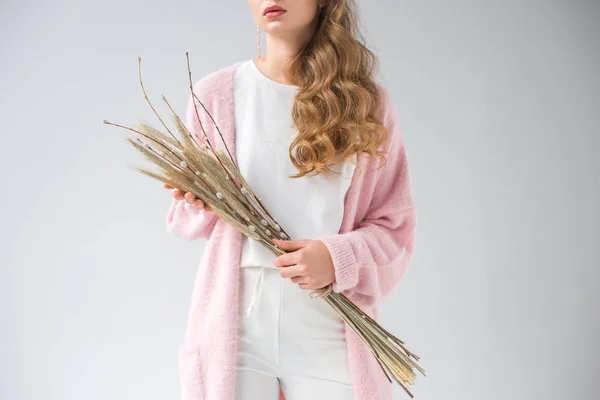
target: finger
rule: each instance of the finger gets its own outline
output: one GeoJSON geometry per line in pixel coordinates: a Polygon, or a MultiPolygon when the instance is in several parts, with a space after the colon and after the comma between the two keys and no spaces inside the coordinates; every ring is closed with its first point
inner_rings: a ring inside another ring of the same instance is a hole
{"type": "Polygon", "coordinates": [[[304,276],[295,276],[291,278],[291,281],[297,284],[308,284],[308,278],[304,276]]]}
{"type": "Polygon", "coordinates": [[[274,239],[273,242],[284,250],[289,251],[294,251],[302,248],[306,246],[307,246],[310,241],[311,240],[306,239],[289,241],[286,240],[274,239]]]}
{"type": "Polygon", "coordinates": [[[174,187],[170,185],[165,183],[164,186],[166,189],[174,189],[174,187]]]}
{"type": "Polygon", "coordinates": [[[274,266],[280,268],[287,267],[295,265],[299,262],[299,254],[296,252],[289,252],[291,253],[286,253],[279,256],[274,260],[274,266]]]}
{"type": "Polygon", "coordinates": [[[195,195],[194,194],[190,192],[186,192],[184,196],[186,200],[189,204],[193,204],[196,199],[195,195]]]}
{"type": "Polygon", "coordinates": [[[183,195],[179,189],[174,189],[172,193],[172,196],[178,200],[182,200],[184,198],[183,195]]]}
{"type": "Polygon", "coordinates": [[[298,265],[292,265],[294,266],[285,267],[281,268],[280,273],[281,277],[286,278],[290,278],[300,276],[302,276],[302,267],[298,265]]]}
{"type": "Polygon", "coordinates": [[[197,199],[194,201],[194,205],[199,208],[204,208],[205,205],[203,201],[199,199],[197,199]]]}
{"type": "Polygon", "coordinates": [[[211,212],[212,212],[212,208],[208,205],[205,205],[204,210],[204,211],[211,212]]]}

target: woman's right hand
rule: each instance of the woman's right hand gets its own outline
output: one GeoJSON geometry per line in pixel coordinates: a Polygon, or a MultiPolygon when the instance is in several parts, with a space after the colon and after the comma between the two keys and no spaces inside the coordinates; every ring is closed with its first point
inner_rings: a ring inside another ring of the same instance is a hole
{"type": "Polygon", "coordinates": [[[171,186],[165,183],[164,187],[169,190],[176,189],[172,191],[172,195],[175,199],[180,200],[184,200],[190,204],[194,204],[196,207],[201,208],[205,211],[212,211],[209,205],[204,204],[202,200],[196,198],[193,193],[189,192],[182,193],[182,191],[171,186]]]}

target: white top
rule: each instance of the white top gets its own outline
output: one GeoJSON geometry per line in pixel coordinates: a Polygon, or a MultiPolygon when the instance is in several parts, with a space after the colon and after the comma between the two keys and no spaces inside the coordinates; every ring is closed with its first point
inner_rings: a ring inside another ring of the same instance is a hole
{"type": "MultiPolygon", "coordinates": [[[[259,70],[253,59],[240,62],[234,77],[234,96],[236,132],[236,157],[241,172],[251,188],[278,223],[290,236],[292,240],[305,239],[313,239],[319,236],[339,233],[343,215],[345,195],[350,185],[355,166],[349,161],[329,167],[334,171],[342,173],[328,177],[323,174],[293,178],[288,177],[298,172],[290,160],[289,148],[298,131],[293,126],[291,109],[298,87],[280,83],[270,79],[259,70]]],[[[255,266],[277,268],[272,264],[276,257],[259,242],[244,236],[240,267],[255,266]]]]}

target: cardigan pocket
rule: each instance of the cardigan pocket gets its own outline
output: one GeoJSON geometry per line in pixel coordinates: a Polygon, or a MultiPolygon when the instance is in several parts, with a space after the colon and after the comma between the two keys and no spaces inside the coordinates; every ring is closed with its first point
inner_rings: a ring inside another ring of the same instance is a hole
{"type": "Polygon", "coordinates": [[[180,400],[205,400],[205,396],[203,394],[204,381],[201,371],[201,356],[197,347],[185,344],[179,345],[178,354],[180,389],[180,400]]]}

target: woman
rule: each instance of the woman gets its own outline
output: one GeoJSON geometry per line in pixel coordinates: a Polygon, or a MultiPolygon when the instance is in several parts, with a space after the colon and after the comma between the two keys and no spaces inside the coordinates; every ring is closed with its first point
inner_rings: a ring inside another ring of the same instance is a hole
{"type": "Polygon", "coordinates": [[[166,185],[174,197],[166,219],[169,231],[187,240],[208,239],[197,274],[185,337],[179,355],[182,398],[189,400],[240,400],[277,399],[280,388],[288,400],[322,399],[341,400],[391,399],[391,385],[370,351],[324,300],[309,298],[310,291],[332,284],[333,292],[342,292],[376,320],[379,303],[397,286],[407,269],[413,254],[416,216],[410,185],[406,152],[388,92],[373,80],[376,57],[358,41],[353,0],[248,0],[258,29],[266,31],[267,49],[264,56],[241,61],[203,76],[192,88],[215,119],[225,143],[206,114],[189,98],[186,125],[201,136],[204,130],[212,145],[222,150],[226,144],[253,191],[294,240],[277,242],[287,253],[277,257],[218,218],[200,199],[166,185]]]}

